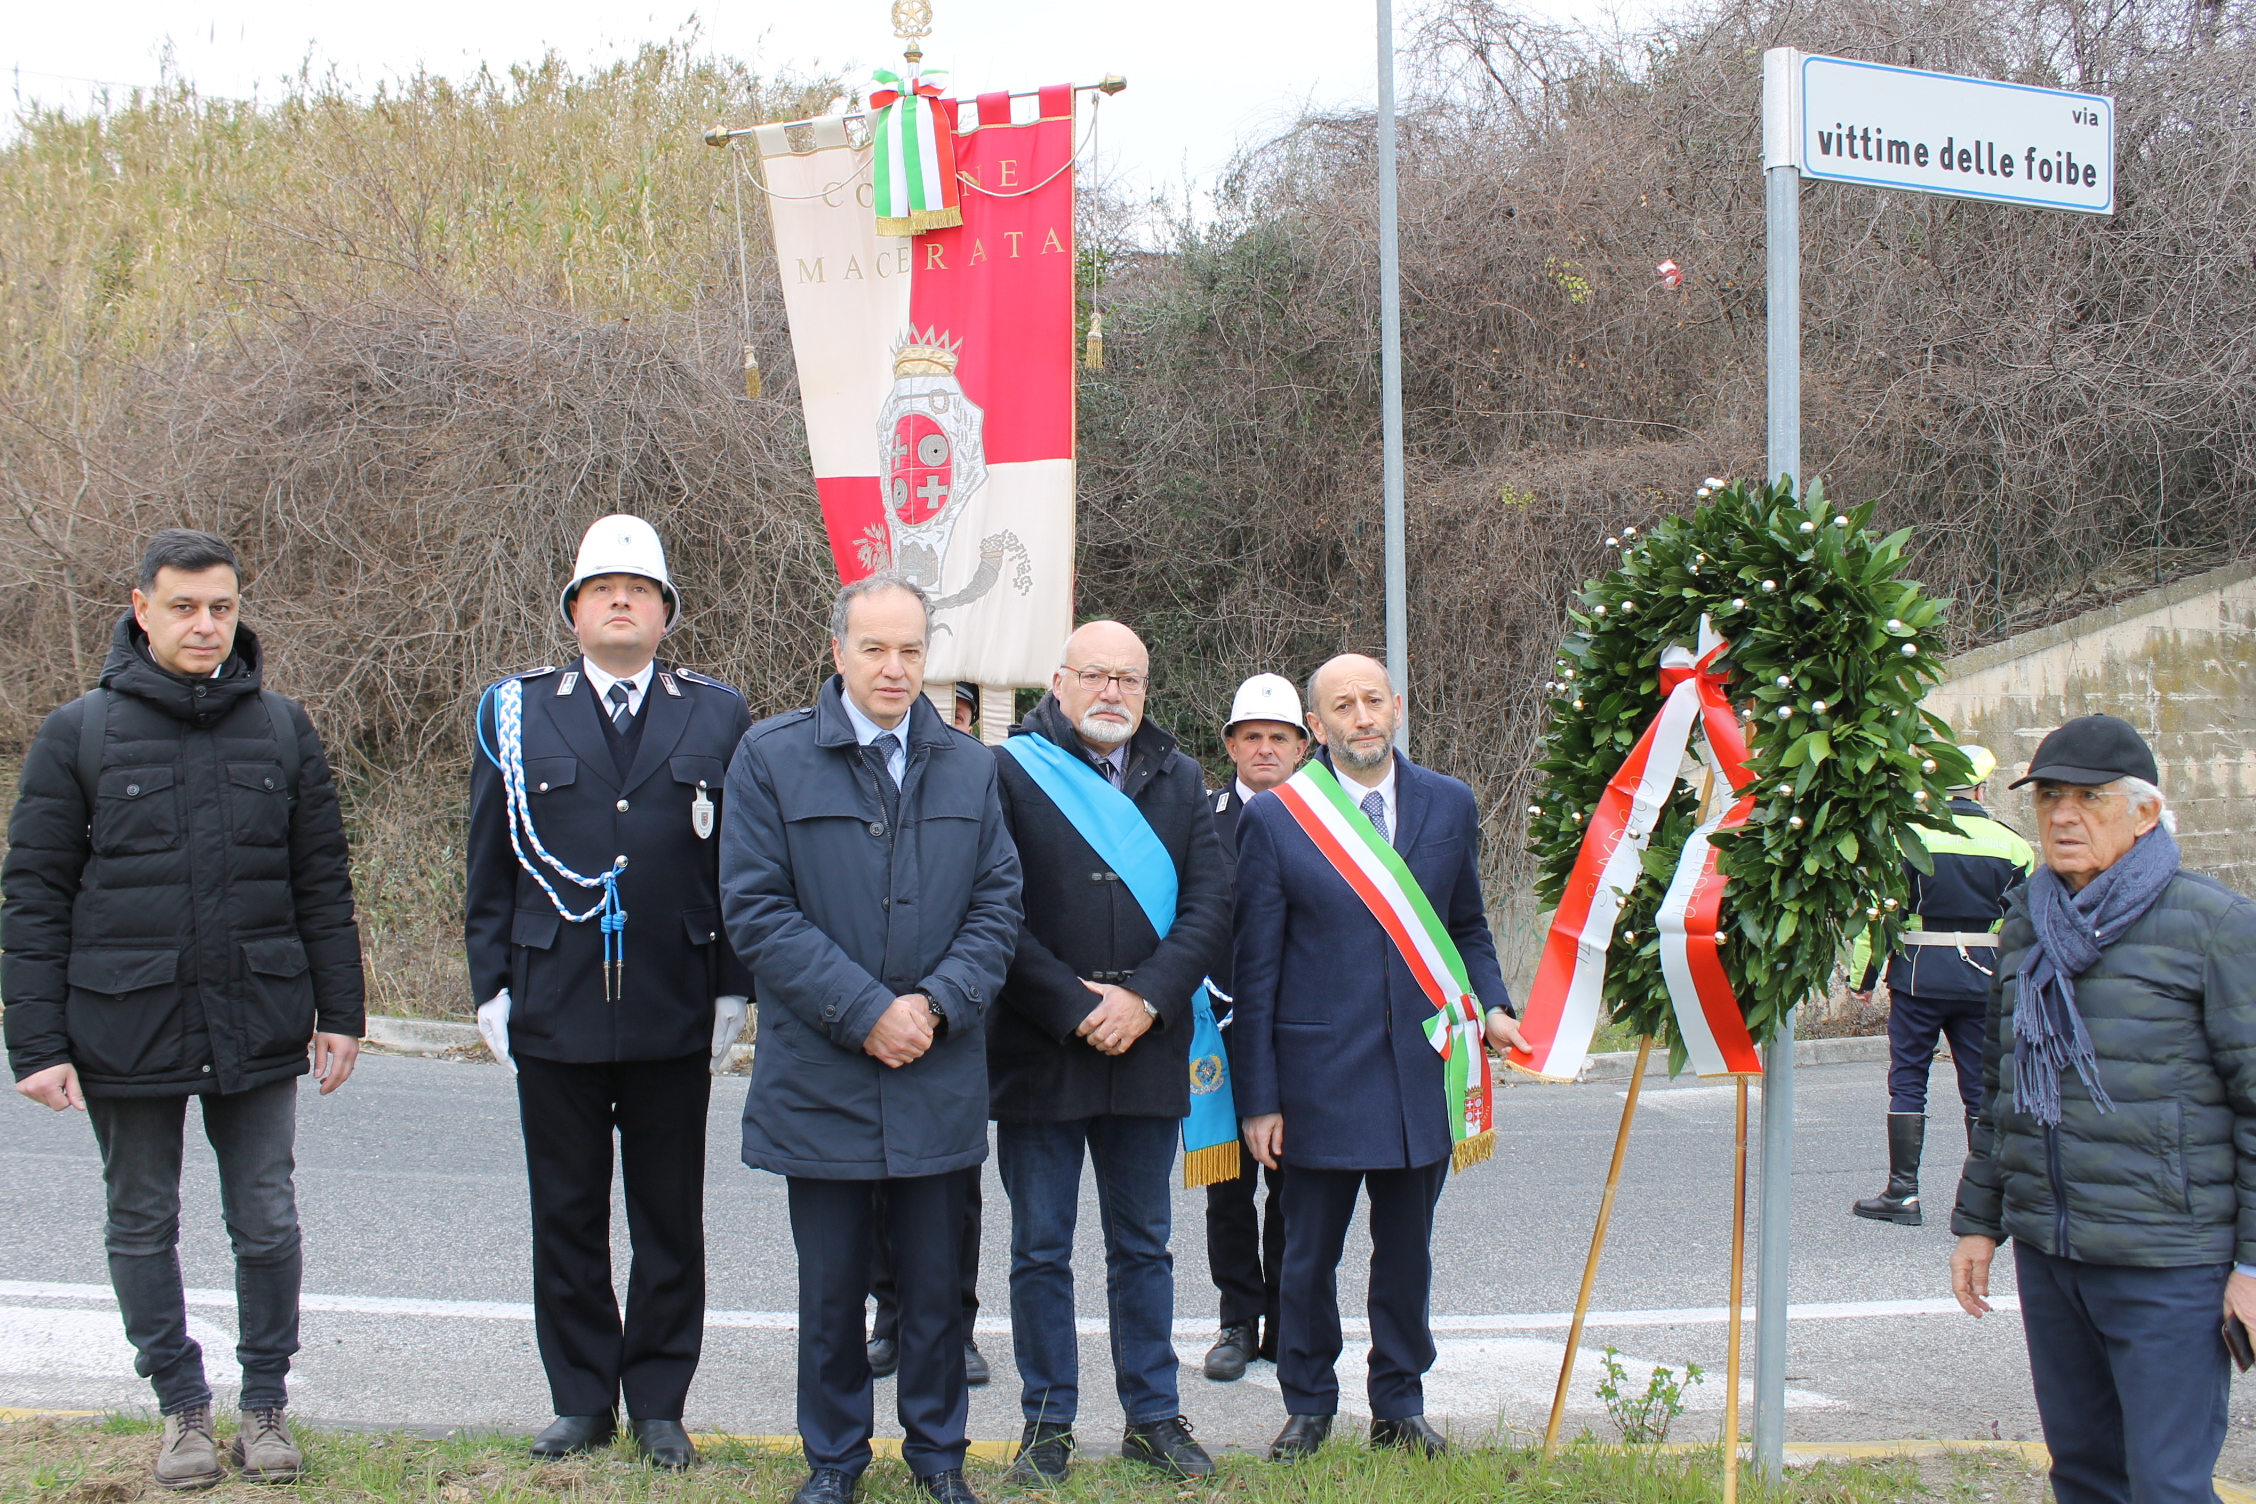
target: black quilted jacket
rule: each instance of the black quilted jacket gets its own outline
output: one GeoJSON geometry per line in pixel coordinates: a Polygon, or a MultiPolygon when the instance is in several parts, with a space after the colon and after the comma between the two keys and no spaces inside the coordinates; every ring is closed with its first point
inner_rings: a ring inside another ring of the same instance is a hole
{"type": "Polygon", "coordinates": [[[2023,892],[2008,907],[1989,1006],[1983,1106],[1952,1219],[1954,1233],[2022,1238],[2045,1253],[2094,1263],[2165,1267],[2256,1261],[2256,904],[2204,876],[2180,872],[2149,911],[2075,980],[2076,1001],[2095,1045],[2101,1079],[2115,1110],[2101,1113],[2074,1069],[2062,1073],[2062,1124],[2049,1131],[2017,1106],[2012,1085],[2013,1015],[2022,955],[2036,940],[2023,892]]]}
{"type": "Polygon", "coordinates": [[[297,797],[292,800],[272,717],[261,700],[258,639],[241,628],[225,675],[195,681],[160,670],[147,655],[144,636],[129,613],[120,622],[100,681],[112,691],[92,817],[77,769],[83,711],[77,700],[50,714],[31,746],[10,825],[0,918],[0,982],[10,1063],[17,1079],[59,1063],[74,1062],[87,1095],[150,1096],[242,1091],[304,1073],[314,1030],[359,1036],[364,1022],[360,947],[338,797],[318,738],[300,706],[286,705],[301,750],[297,797]]]}

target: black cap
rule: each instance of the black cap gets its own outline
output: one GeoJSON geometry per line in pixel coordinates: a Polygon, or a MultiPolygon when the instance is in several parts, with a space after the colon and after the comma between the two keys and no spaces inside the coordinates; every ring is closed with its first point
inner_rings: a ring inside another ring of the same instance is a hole
{"type": "Polygon", "coordinates": [[[2046,736],[2034,752],[2028,772],[2008,786],[2015,788],[2039,779],[2082,785],[2106,784],[2123,777],[2134,777],[2150,783],[2158,782],[2158,765],[2147,743],[2129,722],[2114,716],[2095,714],[2069,721],[2046,736]]]}
{"type": "Polygon", "coordinates": [[[969,681],[958,680],[955,684],[954,696],[957,703],[970,705],[976,717],[979,707],[979,694],[977,685],[969,681]]]}

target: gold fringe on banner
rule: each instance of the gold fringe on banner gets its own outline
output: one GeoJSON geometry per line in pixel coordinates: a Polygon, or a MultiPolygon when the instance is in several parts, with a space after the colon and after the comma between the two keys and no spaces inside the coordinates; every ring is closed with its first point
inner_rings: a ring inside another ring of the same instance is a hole
{"type": "Polygon", "coordinates": [[[1104,370],[1104,352],[1103,313],[1097,312],[1091,314],[1085,345],[1084,367],[1091,370],[1104,370]]]}
{"type": "Polygon", "coordinates": [[[1452,1169],[1459,1172],[1478,1164],[1486,1162],[1492,1157],[1495,1145],[1495,1135],[1493,1130],[1469,1136],[1455,1143],[1452,1152],[1452,1169]]]}
{"type": "Polygon", "coordinates": [[[1233,1139],[1224,1143],[1196,1150],[1187,1150],[1183,1156],[1184,1188],[1189,1189],[1236,1179],[1242,1174],[1241,1147],[1239,1140],[1233,1139]]]}
{"type": "Polygon", "coordinates": [[[905,216],[880,216],[875,219],[876,234],[882,237],[912,236],[932,230],[959,227],[963,222],[960,207],[942,207],[941,208],[916,210],[905,216]]]}
{"type": "Polygon", "coordinates": [[[758,400],[762,395],[763,388],[762,377],[754,346],[746,345],[743,364],[745,391],[748,400],[758,400]]]}

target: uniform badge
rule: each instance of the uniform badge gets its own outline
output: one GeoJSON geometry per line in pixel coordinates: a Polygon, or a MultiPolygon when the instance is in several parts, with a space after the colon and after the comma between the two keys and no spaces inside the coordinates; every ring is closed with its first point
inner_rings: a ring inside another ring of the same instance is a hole
{"type": "Polygon", "coordinates": [[[567,671],[560,680],[556,693],[557,697],[570,697],[580,677],[579,671],[567,671]]]}
{"type": "Polygon", "coordinates": [[[715,821],[715,807],[708,795],[705,782],[701,780],[691,806],[692,827],[699,840],[709,839],[713,832],[715,821]]]}
{"type": "Polygon", "coordinates": [[[681,697],[681,693],[671,676],[661,672],[657,676],[666,693],[671,697],[677,698],[681,697]]]}

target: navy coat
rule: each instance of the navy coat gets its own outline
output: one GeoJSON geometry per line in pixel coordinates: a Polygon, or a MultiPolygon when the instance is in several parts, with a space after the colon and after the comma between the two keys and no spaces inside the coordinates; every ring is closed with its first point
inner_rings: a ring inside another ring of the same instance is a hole
{"type": "MultiPolygon", "coordinates": [[[[1231,923],[1230,883],[1204,793],[1201,769],[1163,728],[1146,719],[1130,741],[1122,791],[1134,802],[1173,861],[1178,882],[1177,915],[1164,940],[1127,887],[1012,754],[997,747],[1003,812],[1023,863],[1027,893],[1025,921],[990,1034],[991,1112],[1001,1122],[1060,1122],[1107,1115],[1181,1118],[1190,1111],[1189,1054],[1192,995],[1228,955],[1231,923]],[[1106,1055],[1075,1032],[1099,1003],[1082,979],[1125,986],[1158,1010],[1150,1028],[1120,1056],[1106,1055]]],[[[1012,735],[1039,736],[1075,755],[1088,757],[1054,696],[1047,694],[1012,735]]]]}
{"type": "Polygon", "coordinates": [[[743,1162],[778,1173],[826,1180],[926,1176],[979,1164],[987,1155],[986,1018],[1009,967],[1021,920],[1019,860],[998,805],[996,760],[979,742],[945,724],[921,695],[913,702],[897,813],[890,813],[841,700],[842,681],[834,676],[818,693],[816,706],[763,721],[748,731],[729,774],[729,802],[721,834],[723,910],[727,932],[756,975],[760,1029],[743,1122],[743,1162]],[[923,1058],[895,1070],[864,1052],[866,1037],[896,996],[922,989],[943,1009],[947,1024],[923,1058]]]}
{"type": "MultiPolygon", "coordinates": [[[[1441,1058],[1426,1040],[1423,1022],[1434,1011],[1382,927],[1273,794],[1264,792],[1247,804],[1240,818],[1234,953],[1235,1019],[1228,1033],[1233,1090],[1241,1118],[1283,1113],[1283,1159],[1291,1166],[1352,1171],[1432,1165],[1452,1151],[1441,1058]]],[[[1396,752],[1397,850],[1454,938],[1482,1007],[1511,1007],[1486,921],[1478,877],[1479,814],[1466,784],[1415,765],[1396,752]]]]}
{"type": "MultiPolygon", "coordinates": [[[[750,994],[750,975],[720,934],[718,835],[698,837],[690,813],[700,785],[725,816],[724,782],[730,759],[751,718],[742,698],[727,685],[659,663],[642,701],[640,741],[623,774],[580,660],[523,675],[525,788],[539,839],[556,858],[583,875],[596,876],[620,853],[630,858],[618,887],[627,917],[623,998],[607,1001],[599,922],[567,923],[512,850],[501,774],[484,751],[473,753],[465,932],[475,1002],[483,1004],[506,986],[511,990],[510,1050],[535,1058],[578,1063],[669,1059],[710,1051],[716,996],[750,994]]],[[[595,906],[601,890],[582,890],[544,869],[559,898],[577,914],[595,906]]],[[[482,747],[495,748],[492,698],[482,700],[476,728],[482,747]]]]}

